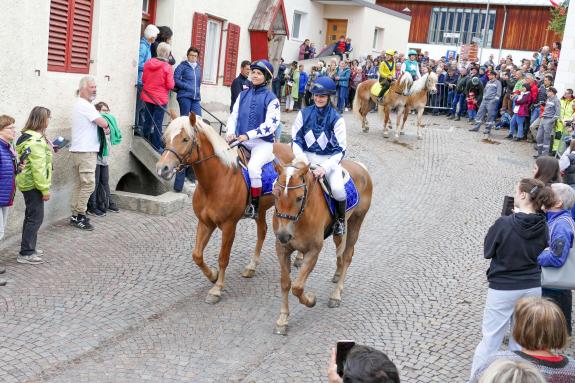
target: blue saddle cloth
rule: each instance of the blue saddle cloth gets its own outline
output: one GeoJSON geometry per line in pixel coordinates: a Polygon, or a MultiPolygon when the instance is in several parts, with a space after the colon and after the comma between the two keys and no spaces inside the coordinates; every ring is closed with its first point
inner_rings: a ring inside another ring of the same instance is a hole
{"type": "MultiPolygon", "coordinates": [[[[347,201],[346,212],[357,206],[359,202],[359,193],[356,186],[351,176],[347,182],[346,181],[345,187],[347,199],[345,200],[347,201]]],[[[336,201],[328,194],[324,192],[324,196],[331,215],[334,216],[335,212],[336,201]]]]}
{"type": "MultiPolygon", "coordinates": [[[[273,162],[269,162],[262,167],[262,195],[266,195],[271,194],[275,180],[278,178],[278,174],[275,169],[273,162]]],[[[248,185],[248,191],[251,187],[251,182],[249,176],[248,170],[242,167],[242,171],[247,187],[248,185]]]]}

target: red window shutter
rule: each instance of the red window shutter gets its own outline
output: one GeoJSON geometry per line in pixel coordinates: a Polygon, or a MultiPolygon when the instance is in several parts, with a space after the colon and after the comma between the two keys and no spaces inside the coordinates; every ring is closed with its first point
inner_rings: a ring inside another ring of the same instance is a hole
{"type": "Polygon", "coordinates": [[[199,55],[198,62],[203,71],[203,65],[205,50],[208,18],[207,15],[201,13],[195,12],[193,19],[192,41],[191,45],[199,50],[199,55]]]}
{"type": "Polygon", "coordinates": [[[68,0],[52,0],[50,6],[49,34],[48,51],[48,70],[53,71],[66,71],[66,56],[68,37],[68,23],[70,11],[68,0]]]}
{"type": "Polygon", "coordinates": [[[236,72],[238,56],[239,46],[240,26],[232,23],[228,23],[228,28],[226,46],[226,52],[224,74],[224,79],[223,84],[226,86],[230,86],[236,76],[236,72]]]}
{"type": "Polygon", "coordinates": [[[51,0],[50,9],[49,41],[48,46],[48,70],[53,71],[80,73],[89,73],[93,4],[93,0],[51,0]]]}
{"type": "Polygon", "coordinates": [[[89,73],[92,22],[93,0],[74,0],[74,8],[72,24],[72,29],[69,54],[68,68],[68,72],[81,73],[89,73]]]}

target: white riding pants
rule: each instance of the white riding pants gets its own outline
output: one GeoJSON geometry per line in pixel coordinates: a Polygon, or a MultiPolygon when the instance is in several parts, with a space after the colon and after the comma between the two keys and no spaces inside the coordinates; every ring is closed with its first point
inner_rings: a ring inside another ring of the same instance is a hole
{"type": "MultiPolygon", "coordinates": [[[[342,173],[342,168],[340,164],[339,164],[329,169],[325,169],[326,171],[326,177],[330,185],[332,194],[335,200],[340,201],[346,201],[346,194],[344,181],[342,173]]],[[[331,157],[328,155],[320,155],[313,153],[305,152],[305,153],[311,165],[320,165],[331,157]]]]}
{"type": "Polygon", "coordinates": [[[250,151],[251,155],[250,159],[247,165],[252,188],[262,188],[261,174],[263,165],[273,160],[273,143],[256,138],[248,141],[245,141],[241,144],[250,151]]]}
{"type": "MultiPolygon", "coordinates": [[[[489,356],[498,351],[502,343],[504,337],[510,327],[513,328],[513,315],[516,302],[520,299],[524,297],[534,296],[541,297],[541,287],[536,288],[517,290],[500,290],[488,289],[484,312],[482,327],[482,339],[475,351],[471,372],[471,377],[473,377],[475,371],[483,365],[489,356]]],[[[520,346],[516,342],[510,334],[509,339],[509,351],[515,351],[520,350],[520,346]]]]}

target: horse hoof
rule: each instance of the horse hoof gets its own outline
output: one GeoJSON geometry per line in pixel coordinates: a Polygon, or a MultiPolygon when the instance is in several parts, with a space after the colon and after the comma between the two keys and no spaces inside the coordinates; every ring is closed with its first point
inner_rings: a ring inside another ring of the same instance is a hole
{"type": "Polygon", "coordinates": [[[275,333],[273,334],[285,336],[287,335],[287,325],[281,325],[283,326],[277,325],[276,325],[273,332],[275,333]]]}
{"type": "Polygon", "coordinates": [[[250,278],[254,277],[256,271],[254,269],[250,269],[246,268],[242,273],[242,277],[246,278],[250,278]]]}
{"type": "Polygon", "coordinates": [[[296,257],[294,261],[293,266],[296,268],[300,268],[303,262],[303,259],[301,258],[296,257]]]}
{"type": "Polygon", "coordinates": [[[208,294],[206,297],[205,302],[209,304],[216,304],[221,300],[221,296],[214,295],[212,294],[208,294]]]}
{"type": "Polygon", "coordinates": [[[338,274],[334,274],[331,281],[333,282],[331,283],[337,283],[339,280],[340,276],[338,274]]]}
{"type": "Polygon", "coordinates": [[[419,135],[417,136],[418,140],[422,140],[423,139],[422,135],[419,135]]]}
{"type": "Polygon", "coordinates": [[[341,301],[336,299],[330,298],[328,302],[328,307],[331,308],[336,308],[340,307],[341,301]]]}
{"type": "Polygon", "coordinates": [[[307,301],[308,301],[306,305],[309,308],[311,308],[315,306],[316,304],[316,297],[314,293],[308,293],[307,295],[306,293],[307,301]]]}
{"type": "Polygon", "coordinates": [[[362,130],[363,133],[368,133],[369,131],[369,129],[367,128],[365,128],[363,129],[362,130]]]}
{"type": "Polygon", "coordinates": [[[385,138],[389,138],[389,134],[387,133],[383,133],[383,137],[385,138]]]}

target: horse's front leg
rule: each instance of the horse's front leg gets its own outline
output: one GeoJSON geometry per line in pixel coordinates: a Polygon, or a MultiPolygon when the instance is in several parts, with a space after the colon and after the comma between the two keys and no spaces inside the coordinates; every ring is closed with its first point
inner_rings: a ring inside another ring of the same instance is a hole
{"type": "Polygon", "coordinates": [[[249,264],[245,268],[241,275],[246,278],[252,278],[255,274],[257,266],[260,264],[260,260],[261,252],[268,228],[266,220],[266,209],[260,209],[258,217],[256,221],[257,227],[257,241],[255,251],[250,260],[249,264]]]}
{"type": "Polygon", "coordinates": [[[418,108],[417,113],[417,138],[421,140],[423,138],[422,134],[423,124],[423,116],[424,108],[418,108]]]}
{"type": "Polygon", "coordinates": [[[237,221],[232,223],[226,223],[222,228],[222,242],[218,261],[219,269],[217,275],[217,280],[214,286],[210,290],[206,298],[206,303],[214,304],[219,302],[221,298],[221,293],[224,287],[225,272],[228,265],[232,246],[234,241],[237,221]]]}
{"type": "Polygon", "coordinates": [[[316,297],[314,293],[304,293],[304,287],[308,277],[311,272],[314,268],[316,264],[322,244],[320,243],[319,245],[304,254],[304,260],[297,277],[293,284],[292,292],[299,300],[303,304],[308,307],[313,307],[316,303],[316,297]]]}
{"type": "Polygon", "coordinates": [[[381,109],[383,109],[383,114],[384,126],[383,137],[388,139],[389,135],[390,113],[390,109],[389,106],[385,106],[381,109]]]}
{"type": "Polygon", "coordinates": [[[395,138],[398,139],[401,133],[403,133],[404,126],[409,112],[409,108],[404,106],[399,106],[397,112],[396,129],[395,138]],[[401,121],[402,117],[403,119],[402,123],[401,121]]]}
{"type": "Polygon", "coordinates": [[[193,252],[192,256],[194,261],[204,274],[211,282],[215,282],[217,278],[218,274],[217,270],[210,267],[204,262],[203,255],[204,250],[216,226],[213,223],[200,220],[198,223],[196,235],[196,243],[193,252]]]}
{"type": "Polygon", "coordinates": [[[287,335],[287,330],[289,314],[289,303],[288,301],[289,291],[291,287],[291,278],[290,274],[291,268],[291,255],[294,250],[290,247],[281,245],[279,241],[276,240],[276,252],[280,266],[281,276],[281,280],[282,302],[279,316],[274,331],[275,334],[282,335],[287,335]]]}

